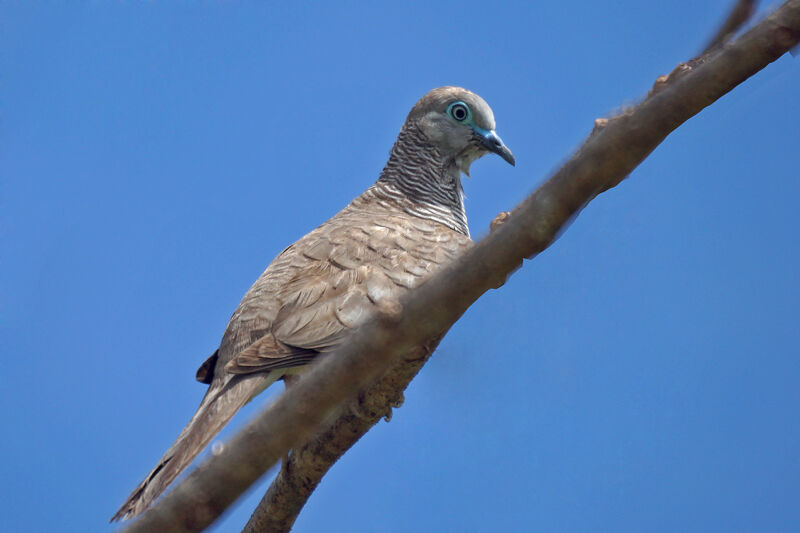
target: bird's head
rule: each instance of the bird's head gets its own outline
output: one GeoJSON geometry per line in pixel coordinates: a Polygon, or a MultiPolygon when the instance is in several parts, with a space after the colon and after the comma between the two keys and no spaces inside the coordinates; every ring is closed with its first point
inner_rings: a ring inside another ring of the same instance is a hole
{"type": "Polygon", "coordinates": [[[416,124],[428,139],[431,144],[435,145],[446,160],[451,161],[463,172],[468,175],[471,163],[490,151],[496,153],[511,165],[515,164],[514,156],[496,133],[494,115],[488,104],[478,95],[468,90],[458,87],[441,87],[431,91],[419,100],[409,114],[408,121],[416,124]]]}

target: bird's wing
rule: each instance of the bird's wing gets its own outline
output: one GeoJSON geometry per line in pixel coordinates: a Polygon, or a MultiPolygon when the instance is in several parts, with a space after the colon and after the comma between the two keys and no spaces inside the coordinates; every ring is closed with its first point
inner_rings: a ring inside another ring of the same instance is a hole
{"type": "Polygon", "coordinates": [[[332,350],[354,329],[365,322],[381,300],[398,298],[405,291],[418,285],[438,266],[453,257],[469,240],[437,224],[409,221],[408,217],[391,216],[372,219],[344,220],[315,232],[292,247],[294,271],[277,290],[275,297],[280,305],[268,331],[225,364],[225,372],[241,374],[306,365],[319,353],[332,350]]]}

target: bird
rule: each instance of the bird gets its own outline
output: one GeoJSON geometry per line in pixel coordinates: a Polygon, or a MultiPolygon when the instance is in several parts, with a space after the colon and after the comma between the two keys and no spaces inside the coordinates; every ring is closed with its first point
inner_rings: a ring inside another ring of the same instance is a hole
{"type": "Polygon", "coordinates": [[[488,153],[496,154],[513,166],[516,159],[496,132],[493,111],[480,96],[464,88],[450,86],[433,89],[416,102],[406,118],[378,180],[342,210],[280,253],[248,290],[230,319],[217,350],[199,367],[195,379],[209,386],[196,412],[153,469],[133,491],[110,521],[130,519],[145,511],[202,450],[239,409],[277,380],[290,381],[316,358],[334,350],[383,303],[392,301],[419,285],[441,266],[451,261],[472,244],[464,204],[462,174],[469,176],[471,163],[488,153]]]}

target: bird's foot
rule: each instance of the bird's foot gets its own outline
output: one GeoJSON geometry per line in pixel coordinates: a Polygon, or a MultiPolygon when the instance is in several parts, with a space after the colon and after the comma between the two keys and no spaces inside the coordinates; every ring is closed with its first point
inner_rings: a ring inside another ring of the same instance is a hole
{"type": "Polygon", "coordinates": [[[405,400],[403,391],[401,391],[398,396],[398,397],[391,401],[388,407],[387,413],[383,417],[387,423],[391,421],[393,414],[393,408],[399,408],[403,405],[405,400]]]}
{"type": "Polygon", "coordinates": [[[361,409],[362,399],[363,399],[361,394],[360,394],[350,402],[348,408],[350,413],[354,416],[362,420],[366,421],[370,421],[374,418],[365,413],[361,409]]]}

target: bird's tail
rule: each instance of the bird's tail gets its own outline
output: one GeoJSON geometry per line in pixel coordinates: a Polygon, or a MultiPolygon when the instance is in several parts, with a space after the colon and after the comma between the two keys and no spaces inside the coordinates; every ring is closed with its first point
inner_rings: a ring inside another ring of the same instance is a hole
{"type": "Polygon", "coordinates": [[[274,377],[256,374],[247,376],[236,376],[232,379],[217,386],[212,385],[207,392],[193,417],[155,467],[132,493],[112,518],[111,522],[134,517],[144,511],[192,461],[243,405],[276,379],[274,377]]]}

